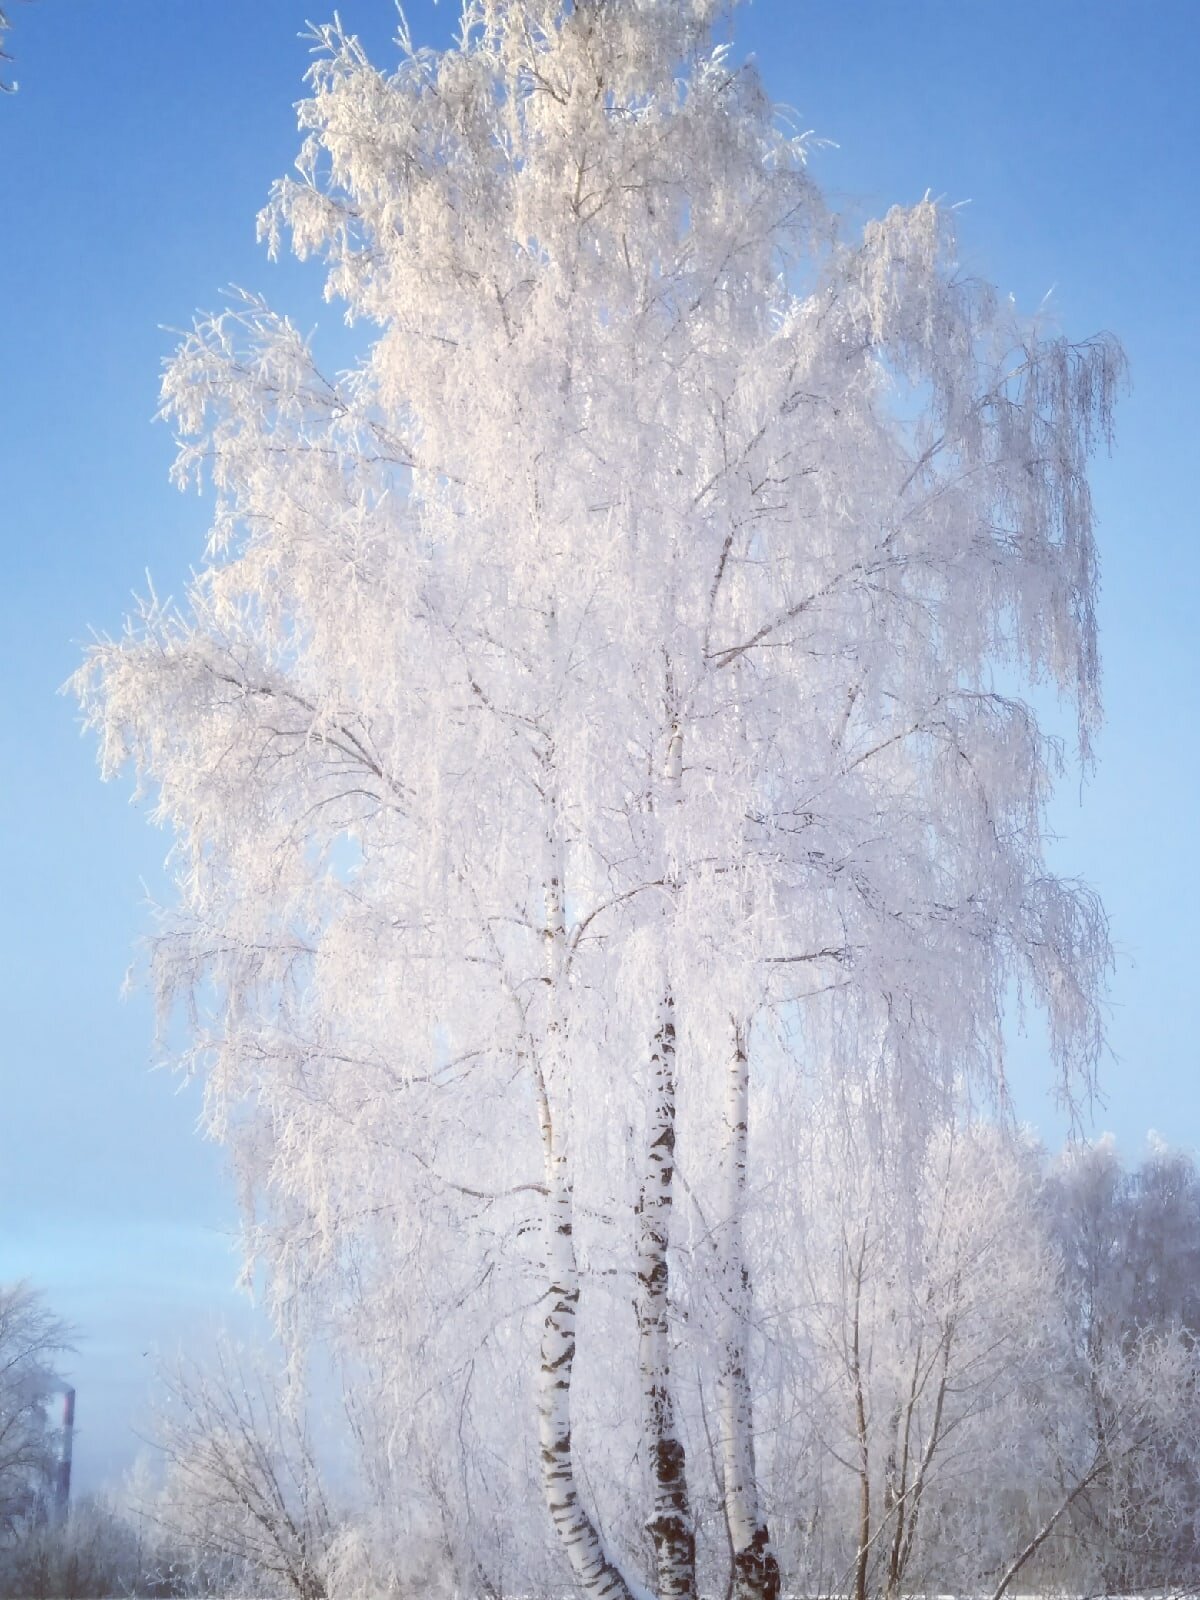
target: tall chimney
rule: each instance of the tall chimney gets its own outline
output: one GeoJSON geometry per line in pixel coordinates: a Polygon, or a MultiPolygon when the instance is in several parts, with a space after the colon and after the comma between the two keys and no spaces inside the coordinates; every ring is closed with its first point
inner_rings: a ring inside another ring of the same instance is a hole
{"type": "Polygon", "coordinates": [[[75,1389],[66,1385],[63,1390],[63,1401],[59,1456],[56,1469],[54,1500],[55,1521],[60,1522],[66,1519],[69,1503],[74,1427],[75,1389]]]}

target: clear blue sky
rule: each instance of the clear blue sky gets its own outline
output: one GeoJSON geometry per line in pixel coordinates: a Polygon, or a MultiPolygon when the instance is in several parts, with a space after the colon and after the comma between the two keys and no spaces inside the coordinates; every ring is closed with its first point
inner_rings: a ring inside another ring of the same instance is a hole
{"type": "MultiPolygon", "coordinates": [[[[324,317],[310,272],[269,264],[254,240],[254,214],[297,151],[293,106],[308,58],[301,28],[328,15],[315,0],[41,0],[13,3],[10,43],[21,92],[0,104],[0,293],[4,310],[0,437],[2,567],[4,921],[0,924],[3,1096],[0,1106],[0,1280],[28,1274],[80,1328],[78,1482],[88,1488],[132,1456],[128,1425],[142,1399],[153,1354],[221,1317],[249,1320],[233,1290],[233,1200],[219,1154],[194,1137],[197,1094],[149,1071],[152,1025],[146,1000],[117,998],[167,847],[118,786],[100,787],[71,703],[56,695],[90,629],[116,630],[148,567],[161,593],[176,591],[199,552],[206,507],[167,488],[170,437],[152,424],[159,364],[179,327],[231,282],[260,291],[307,326],[324,317]]],[[[1200,1145],[1195,1013],[1200,932],[1196,711],[1200,561],[1192,462],[1198,447],[1200,224],[1195,165],[1200,142],[1200,6],[1189,0],[754,0],[738,16],[738,50],[756,54],[770,91],[836,147],[817,151],[813,169],[838,202],[864,214],[926,192],[961,202],[964,258],[1032,310],[1049,290],[1069,334],[1115,330],[1127,346],[1136,386],[1121,411],[1117,457],[1097,472],[1104,573],[1102,620],[1108,712],[1097,774],[1084,791],[1069,781],[1055,809],[1058,866],[1089,879],[1105,896],[1121,958],[1113,985],[1107,1104],[1096,1117],[1136,1157],[1148,1127],[1187,1147],[1200,1145]]],[[[1055,1141],[1062,1127],[1040,1089],[1041,1056],[1033,1038],[1015,1049],[1020,1111],[1055,1141]]],[[[342,0],[341,17],[385,63],[394,22],[389,0],[342,0]]],[[[436,45],[448,36],[457,7],[420,0],[408,8],[416,38],[436,45]]]]}

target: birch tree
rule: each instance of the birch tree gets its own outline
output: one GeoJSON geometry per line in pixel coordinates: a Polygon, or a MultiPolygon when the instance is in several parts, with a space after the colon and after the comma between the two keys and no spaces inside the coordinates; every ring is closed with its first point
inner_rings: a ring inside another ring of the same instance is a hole
{"type": "MultiPolygon", "coordinates": [[[[1095,1054],[1107,932],[1093,897],[1047,869],[1041,830],[1057,754],[1012,684],[1049,679],[1074,706],[1085,759],[1097,717],[1095,554],[1085,469],[1107,427],[1121,360],[1110,340],[1070,345],[956,269],[951,218],[927,199],[853,233],[830,214],[806,169],[806,145],[714,34],[716,0],[467,0],[456,44],[437,55],[400,36],[400,65],[385,74],[336,25],[318,30],[297,175],[278,184],[260,223],[270,247],[324,260],[327,294],[362,337],[357,364],[334,375],[289,321],[250,296],[198,322],[165,373],[162,407],[180,436],[177,478],[216,491],[206,559],[180,608],[149,597],[123,638],[98,644],[76,681],[109,775],[130,764],[174,842],[180,896],[156,930],[151,966],[163,1005],[190,1004],[186,1066],[205,1075],[209,1129],[235,1149],[255,1257],[267,1265],[283,1330],[361,1342],[364,1298],[390,1315],[371,1322],[372,1360],[386,1338],[394,1393],[435,1456],[477,1429],[473,1464],[452,1470],[472,1508],[517,1503],[521,1471],[536,1470],[560,1556],[585,1594],[692,1596],[711,1550],[696,1515],[694,1443],[711,1420],[734,1594],[769,1600],[781,1581],[756,1477],[751,1275],[742,1230],[767,1070],[839,1081],[876,1120],[920,1133],[961,1086],[1003,1093],[1002,1008],[1012,984],[1044,1009],[1063,1082],[1085,1085],[1095,1054]],[[529,1451],[482,1480],[506,1425],[485,1395],[533,1393],[529,1451]],[[720,1336],[699,1349],[686,1311],[720,1281],[720,1336]],[[710,1420],[689,1377],[699,1360],[720,1399],[710,1420]]],[[[513,1521],[487,1559],[552,1561],[513,1521]]]]}

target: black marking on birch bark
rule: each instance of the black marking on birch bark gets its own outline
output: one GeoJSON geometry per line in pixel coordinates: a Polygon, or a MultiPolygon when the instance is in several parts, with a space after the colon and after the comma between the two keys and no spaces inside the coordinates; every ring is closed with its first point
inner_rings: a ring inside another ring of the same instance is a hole
{"type": "Polygon", "coordinates": [[[542,1369],[546,1373],[558,1371],[564,1367],[569,1367],[575,1356],[575,1345],[573,1339],[568,1347],[564,1350],[560,1356],[553,1360],[543,1360],[542,1369]]]}
{"type": "Polygon", "coordinates": [[[760,1525],[756,1530],[749,1546],[735,1553],[733,1563],[733,1600],[779,1600],[781,1580],[778,1563],[771,1549],[767,1529],[760,1525]]]}

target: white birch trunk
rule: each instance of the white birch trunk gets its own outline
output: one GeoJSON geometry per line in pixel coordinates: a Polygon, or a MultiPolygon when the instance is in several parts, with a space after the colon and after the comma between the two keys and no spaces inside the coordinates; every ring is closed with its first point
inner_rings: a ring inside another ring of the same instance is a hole
{"type": "Polygon", "coordinates": [[[541,1342],[537,1387],[541,1476],[548,1510],[583,1594],[598,1600],[634,1600],[626,1581],[608,1558],[601,1536],[580,1499],[574,1468],[570,1400],[580,1285],[573,1236],[573,1193],[564,1110],[560,1099],[557,1120],[550,1102],[550,1088],[561,1088],[566,1044],[563,1015],[566,949],[561,854],[552,843],[551,868],[546,887],[546,974],[548,997],[545,1062],[536,1069],[547,1197],[545,1220],[546,1233],[547,1307],[541,1342]]]}
{"type": "Polygon", "coordinates": [[[733,1550],[733,1600],[778,1600],[781,1576],[759,1505],[755,1462],[753,1407],[748,1375],[747,1330],[751,1306],[749,1274],[745,1264],[742,1232],[748,1153],[749,1074],[747,1044],[744,1029],[734,1022],[734,1048],[726,1081],[726,1144],[722,1172],[725,1221],[722,1243],[725,1302],[718,1390],[725,1512],[733,1550]]]}
{"type": "MultiPolygon", "coordinates": [[[[675,1161],[675,1112],[676,1018],[670,981],[666,978],[651,1053],[646,1161],[637,1209],[637,1312],[643,1409],[651,1476],[652,1510],[646,1526],[655,1548],[659,1600],[695,1600],[695,1539],[686,1480],[686,1456],[677,1421],[670,1366],[669,1252],[675,1161]]],[[[677,726],[672,729],[664,775],[669,802],[678,798],[682,767],[682,735],[677,726]]]]}
{"type": "Polygon", "coordinates": [[[639,1357],[652,1485],[652,1514],[646,1525],[656,1548],[659,1600],[692,1600],[695,1594],[695,1542],[687,1490],[685,1450],[677,1426],[670,1367],[669,1286],[668,1250],[673,1199],[675,1132],[675,1021],[673,997],[668,989],[661,1002],[651,1058],[650,1112],[646,1166],[639,1199],[637,1248],[639,1357]]]}

